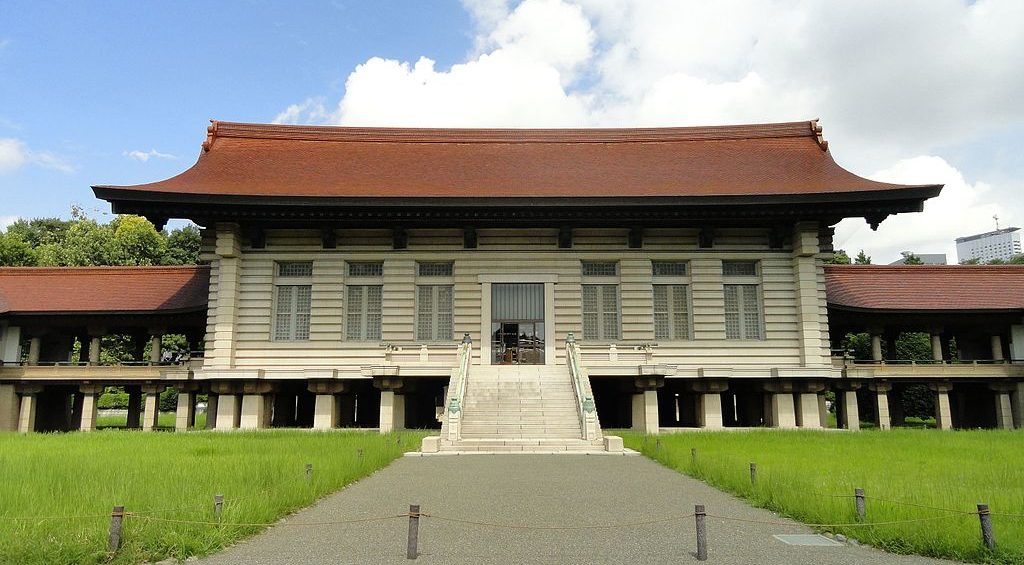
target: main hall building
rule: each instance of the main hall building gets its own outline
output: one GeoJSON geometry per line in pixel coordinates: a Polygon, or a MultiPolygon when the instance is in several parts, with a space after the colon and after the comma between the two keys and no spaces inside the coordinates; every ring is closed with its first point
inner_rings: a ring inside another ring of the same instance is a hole
{"type": "Polygon", "coordinates": [[[223,430],[271,427],[441,428],[424,450],[621,450],[621,443],[601,429],[630,427],[654,433],[688,427],[822,427],[826,423],[825,392],[834,391],[840,426],[856,430],[865,417],[886,428],[897,415],[887,396],[908,383],[928,383],[936,395],[938,426],[1012,426],[1024,371],[1009,360],[1024,358],[1024,303],[992,294],[992,276],[1021,283],[1017,268],[828,266],[834,225],[845,217],[864,217],[873,228],[891,214],[917,212],[942,186],[885,184],[858,177],[835,164],[817,122],[690,128],[546,130],[345,128],[213,122],[196,165],[176,177],[146,185],[93,187],[116,213],[141,214],[160,227],[169,219],[188,219],[203,227],[202,267],[170,268],[0,269],[0,430],[92,429],[102,387],[121,384],[131,393],[129,424],[152,429],[156,420],[156,395],[168,386],[178,390],[178,429],[193,426],[196,394],[208,394],[208,426],[223,430]],[[886,363],[881,351],[901,331],[932,332],[935,363],[886,363]],[[139,365],[99,366],[100,336],[113,333],[135,335],[152,356],[139,365]],[[848,330],[874,335],[875,362],[858,364],[831,352],[848,330]],[[193,357],[170,364],[160,356],[161,334],[182,333],[192,343],[193,357]],[[75,339],[88,351],[79,365],[67,363],[75,339]],[[948,296],[950,276],[974,294],[948,296]],[[949,339],[956,339],[959,363],[950,362],[949,339]]]}

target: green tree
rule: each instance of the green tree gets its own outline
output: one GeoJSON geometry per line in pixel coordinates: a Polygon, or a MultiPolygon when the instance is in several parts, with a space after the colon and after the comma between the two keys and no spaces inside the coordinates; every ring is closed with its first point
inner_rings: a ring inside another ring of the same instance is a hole
{"type": "Polygon", "coordinates": [[[1024,264],[1024,254],[1020,254],[1012,256],[1009,262],[1011,264],[1024,264]]]}
{"type": "Polygon", "coordinates": [[[986,263],[989,265],[1003,265],[1007,264],[1007,261],[1003,259],[999,258],[995,258],[990,260],[986,263]]]}
{"type": "Polygon", "coordinates": [[[832,257],[827,263],[834,264],[851,264],[851,260],[848,254],[844,250],[840,249],[835,251],[832,257]]]}
{"type": "Polygon", "coordinates": [[[858,265],[870,265],[872,260],[871,257],[866,255],[863,249],[861,249],[853,262],[858,265]]]}
{"type": "Polygon", "coordinates": [[[904,255],[903,265],[922,265],[924,264],[920,257],[915,254],[911,252],[906,252],[904,255]]]}
{"type": "Polygon", "coordinates": [[[166,256],[163,264],[172,265],[198,264],[201,247],[201,236],[200,231],[195,225],[189,224],[171,231],[167,238],[166,256]]]}
{"type": "Polygon", "coordinates": [[[976,258],[972,258],[961,262],[962,265],[977,265],[981,262],[976,258]]]}
{"type": "Polygon", "coordinates": [[[35,265],[37,260],[35,251],[29,243],[25,241],[19,233],[0,233],[0,265],[5,266],[31,266],[35,265]]]}
{"type": "Polygon", "coordinates": [[[164,264],[167,251],[167,242],[166,237],[159,233],[149,221],[139,216],[129,215],[121,215],[109,224],[112,231],[112,240],[110,244],[110,258],[111,264],[148,266],[164,264]]]}

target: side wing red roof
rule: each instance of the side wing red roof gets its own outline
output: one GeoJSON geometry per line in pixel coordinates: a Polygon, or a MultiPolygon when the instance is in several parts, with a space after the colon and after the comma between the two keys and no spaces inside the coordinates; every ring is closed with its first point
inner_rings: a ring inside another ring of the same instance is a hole
{"type": "Polygon", "coordinates": [[[0,314],[37,314],[76,313],[87,314],[110,313],[165,313],[192,312],[206,309],[209,289],[209,266],[176,266],[171,267],[60,267],[52,268],[18,267],[0,268],[0,314]]]}
{"type": "Polygon", "coordinates": [[[908,311],[969,311],[1024,310],[1024,265],[994,265],[990,266],[944,265],[885,266],[875,265],[827,265],[825,269],[827,301],[830,307],[859,310],[908,311]]]}

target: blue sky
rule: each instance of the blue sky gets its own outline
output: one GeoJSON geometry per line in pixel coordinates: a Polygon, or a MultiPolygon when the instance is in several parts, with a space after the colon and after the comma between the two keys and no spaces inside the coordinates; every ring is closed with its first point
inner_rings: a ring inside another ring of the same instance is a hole
{"type": "Polygon", "coordinates": [[[91,196],[91,184],[134,184],[172,176],[194,163],[209,118],[237,121],[358,125],[489,127],[675,126],[801,120],[820,117],[833,154],[842,165],[863,176],[894,182],[947,184],[942,196],[927,203],[925,213],[890,218],[874,233],[860,220],[845,220],[837,230],[836,243],[854,252],[862,247],[880,263],[897,259],[901,250],[952,253],[952,238],[993,228],[996,213],[1005,225],[1024,225],[1024,63],[1024,2],[1009,0],[720,1],[658,0],[489,0],[381,2],[6,2],[0,3],[0,227],[18,217],[65,215],[75,202],[102,219],[108,205],[91,196]]]}

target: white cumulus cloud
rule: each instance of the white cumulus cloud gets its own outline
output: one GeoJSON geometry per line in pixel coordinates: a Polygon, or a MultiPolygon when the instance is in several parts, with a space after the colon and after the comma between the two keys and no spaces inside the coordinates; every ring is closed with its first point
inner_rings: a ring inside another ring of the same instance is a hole
{"type": "Polygon", "coordinates": [[[176,159],[177,157],[171,154],[160,152],[154,149],[147,151],[134,150],[130,151],[124,151],[121,155],[143,162],[147,162],[152,158],[168,160],[176,159]]]}
{"type": "Polygon", "coordinates": [[[66,173],[71,173],[76,170],[72,165],[62,158],[50,152],[33,150],[24,142],[15,138],[0,138],[0,174],[10,173],[27,164],[33,164],[44,168],[56,170],[66,173]]]}

